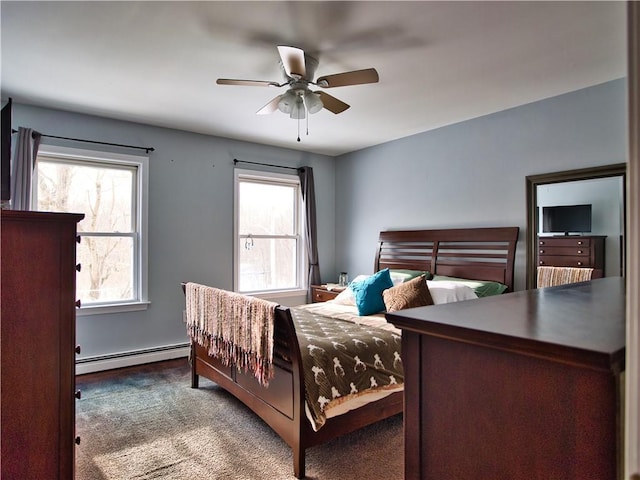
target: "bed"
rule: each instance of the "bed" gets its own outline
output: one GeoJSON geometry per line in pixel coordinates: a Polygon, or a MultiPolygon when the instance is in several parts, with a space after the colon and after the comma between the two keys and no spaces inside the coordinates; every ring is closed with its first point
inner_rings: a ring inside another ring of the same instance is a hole
{"type": "MultiPolygon", "coordinates": [[[[305,450],[399,413],[403,410],[402,381],[369,398],[363,393],[356,407],[337,408],[339,413],[324,418],[320,426],[313,423],[306,397],[309,392],[306,387],[302,347],[305,351],[310,348],[304,334],[296,331],[296,324],[300,330],[300,312],[306,310],[315,316],[318,303],[301,308],[275,307],[273,323],[273,345],[272,374],[266,387],[255,375],[209,354],[209,350],[192,337],[191,346],[191,387],[198,388],[200,375],[211,380],[235,396],[267,423],[292,449],[294,475],[300,479],[305,477],[305,450]]],[[[514,257],[519,227],[496,227],[492,228],[386,231],[380,232],[373,272],[390,271],[424,271],[435,276],[434,282],[468,283],[468,288],[478,292],[488,283],[502,285],[500,292],[513,290],[514,257]]],[[[378,341],[378,331],[366,324],[360,326],[378,341]]],[[[336,308],[338,319],[345,306],[328,303],[324,306],[336,308]]],[[[387,332],[394,340],[398,332],[391,326],[387,332]]],[[[184,291],[188,283],[182,283],[184,291]]],[[[384,313],[378,315],[384,321],[384,313]]],[[[324,311],[320,315],[331,315],[324,311]]]]}

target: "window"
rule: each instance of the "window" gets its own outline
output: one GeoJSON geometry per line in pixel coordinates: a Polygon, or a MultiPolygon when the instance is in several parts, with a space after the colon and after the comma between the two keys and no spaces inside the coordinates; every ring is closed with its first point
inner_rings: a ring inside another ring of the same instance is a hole
{"type": "Polygon", "coordinates": [[[306,259],[301,231],[302,203],[298,175],[286,175],[235,170],[235,291],[247,293],[300,290],[305,288],[303,273],[306,267],[306,259]]]}
{"type": "Polygon", "coordinates": [[[77,259],[82,267],[76,278],[77,298],[81,300],[81,313],[107,313],[145,308],[147,301],[146,274],[147,270],[146,226],[147,206],[147,172],[148,158],[136,156],[54,147],[42,146],[38,154],[34,193],[36,209],[42,211],[82,213],[86,216],[78,225],[78,233],[81,239],[77,247],[77,259]]]}

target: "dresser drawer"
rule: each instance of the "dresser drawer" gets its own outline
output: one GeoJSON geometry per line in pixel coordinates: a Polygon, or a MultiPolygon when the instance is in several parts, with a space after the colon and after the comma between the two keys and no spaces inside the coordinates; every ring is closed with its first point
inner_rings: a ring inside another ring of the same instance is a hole
{"type": "Polygon", "coordinates": [[[541,256],[590,256],[590,250],[588,247],[578,246],[564,247],[566,246],[539,246],[538,254],[541,256]]]}
{"type": "Polygon", "coordinates": [[[555,255],[554,255],[540,255],[538,262],[538,266],[551,266],[570,267],[593,268],[597,267],[592,263],[591,259],[588,255],[584,256],[555,255]]]}
{"type": "Polygon", "coordinates": [[[312,287],[312,303],[323,302],[328,301],[334,299],[341,292],[333,290],[330,291],[325,288],[321,287],[312,287]]]}
{"type": "Polygon", "coordinates": [[[553,237],[547,237],[543,238],[538,238],[538,245],[541,247],[581,247],[589,249],[591,244],[591,238],[553,237]]]}

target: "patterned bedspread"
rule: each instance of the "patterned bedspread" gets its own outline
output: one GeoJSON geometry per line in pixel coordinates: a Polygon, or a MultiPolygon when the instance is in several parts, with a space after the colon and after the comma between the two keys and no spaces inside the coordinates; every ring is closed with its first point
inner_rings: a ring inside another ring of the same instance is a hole
{"type": "Polygon", "coordinates": [[[301,351],[304,373],[306,403],[314,420],[314,430],[320,428],[326,421],[326,410],[354,398],[371,392],[398,389],[404,380],[401,356],[401,337],[395,332],[320,315],[308,310],[297,308],[290,308],[301,351]]]}

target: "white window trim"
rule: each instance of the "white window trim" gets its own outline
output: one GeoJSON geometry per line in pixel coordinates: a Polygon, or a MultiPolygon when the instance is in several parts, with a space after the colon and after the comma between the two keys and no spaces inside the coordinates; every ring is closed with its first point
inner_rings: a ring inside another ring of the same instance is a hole
{"type": "MultiPolygon", "coordinates": [[[[305,219],[304,214],[303,202],[298,198],[297,220],[300,237],[300,243],[298,249],[298,254],[300,258],[298,276],[300,280],[298,288],[269,290],[262,291],[242,292],[259,297],[268,297],[274,299],[283,299],[283,305],[287,298],[299,297],[306,294],[308,287],[307,283],[308,259],[306,253],[306,243],[304,223],[305,219]]],[[[295,183],[301,188],[299,180],[296,175],[236,168],[234,171],[234,219],[233,242],[233,290],[238,292],[239,272],[238,273],[239,261],[238,243],[239,233],[238,211],[239,199],[239,182],[241,177],[251,177],[258,180],[263,179],[279,179],[295,183]]]]}
{"type": "MultiPolygon", "coordinates": [[[[93,161],[119,164],[137,167],[136,204],[139,209],[136,216],[137,230],[140,235],[140,250],[134,270],[138,280],[138,301],[130,302],[102,304],[83,306],[76,310],[76,316],[86,316],[98,314],[109,314],[145,310],[151,302],[148,298],[148,214],[149,156],[122,154],[48,145],[40,145],[37,155],[57,157],[68,160],[93,161]]],[[[36,189],[34,181],[32,192],[32,204],[35,205],[36,189]]]]}

